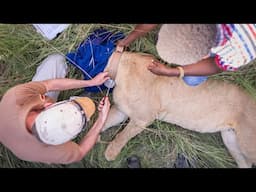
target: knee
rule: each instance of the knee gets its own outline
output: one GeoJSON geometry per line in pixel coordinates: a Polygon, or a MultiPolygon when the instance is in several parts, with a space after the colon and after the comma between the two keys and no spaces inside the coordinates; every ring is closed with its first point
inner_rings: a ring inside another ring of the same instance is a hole
{"type": "Polygon", "coordinates": [[[48,58],[50,60],[55,61],[53,62],[54,64],[60,66],[58,65],[66,66],[66,61],[64,56],[60,54],[56,53],[49,55],[48,58]]]}
{"type": "Polygon", "coordinates": [[[56,73],[61,73],[61,76],[65,76],[66,75],[68,71],[68,67],[66,61],[65,56],[62,55],[57,53],[55,53],[50,55],[49,54],[48,59],[52,61],[51,63],[53,68],[56,68],[54,69],[59,72],[56,73]]]}

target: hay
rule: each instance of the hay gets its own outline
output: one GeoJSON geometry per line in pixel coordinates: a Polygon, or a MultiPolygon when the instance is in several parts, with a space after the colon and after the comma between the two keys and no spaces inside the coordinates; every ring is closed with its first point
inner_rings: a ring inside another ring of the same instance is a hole
{"type": "MultiPolygon", "coordinates": [[[[185,130],[170,124],[156,121],[145,131],[130,141],[124,148],[116,160],[112,162],[105,161],[104,154],[108,141],[112,140],[115,134],[123,128],[127,122],[125,122],[121,125],[108,130],[102,134],[101,142],[97,143],[95,146],[81,162],[68,165],[50,165],[23,161],[14,156],[9,150],[0,144],[0,167],[13,168],[27,167],[31,168],[56,167],[64,167],[68,168],[81,167],[97,167],[101,168],[118,167],[126,167],[126,160],[130,155],[137,154],[141,159],[143,167],[172,167],[177,154],[181,152],[186,156],[194,167],[236,167],[235,163],[225,148],[220,138],[219,134],[201,134],[185,130]]],[[[121,31],[127,35],[135,26],[131,24],[85,24],[81,25],[73,24],[59,36],[55,39],[51,41],[45,41],[41,35],[36,32],[32,25],[16,25],[0,24],[0,98],[7,89],[17,84],[27,82],[31,80],[37,67],[44,58],[57,51],[65,54],[75,49],[79,44],[83,40],[95,29],[99,27],[104,27],[112,31],[121,31]]],[[[256,95],[256,64],[252,63],[236,73],[231,72],[215,75],[211,77],[235,83],[244,88],[253,95],[256,95]]],[[[149,53],[157,56],[155,46],[158,28],[150,33],[134,42],[130,46],[130,50],[149,53]]],[[[79,95],[83,89],[69,91],[63,91],[60,96],[60,100],[68,98],[72,95],[79,95]]],[[[82,74],[72,66],[70,66],[69,78],[82,79],[82,74]]],[[[102,95],[96,94],[92,96],[97,105],[102,95]]],[[[85,133],[83,133],[75,140],[79,142],[85,133]]],[[[95,119],[92,119],[90,127],[95,119]]]]}

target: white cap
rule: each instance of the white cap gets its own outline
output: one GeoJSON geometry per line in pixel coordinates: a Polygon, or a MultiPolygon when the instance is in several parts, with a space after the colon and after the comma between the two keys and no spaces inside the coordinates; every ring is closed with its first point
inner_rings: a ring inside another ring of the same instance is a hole
{"type": "Polygon", "coordinates": [[[82,98],[74,99],[74,101],[66,100],[68,101],[59,102],[50,106],[50,107],[41,112],[35,119],[35,128],[39,137],[44,143],[54,145],[58,145],[66,142],[71,140],[77,136],[82,130],[85,125],[87,119],[89,119],[91,115],[95,112],[95,106],[93,102],[88,98],[84,97],[82,98]],[[85,111],[86,108],[90,110],[85,111]]]}

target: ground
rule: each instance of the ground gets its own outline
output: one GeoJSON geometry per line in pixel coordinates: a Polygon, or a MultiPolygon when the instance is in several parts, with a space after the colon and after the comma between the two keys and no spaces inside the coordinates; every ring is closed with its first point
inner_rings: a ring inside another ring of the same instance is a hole
{"type": "MultiPolygon", "coordinates": [[[[142,167],[147,168],[169,168],[173,167],[178,154],[186,158],[191,167],[202,168],[229,168],[236,167],[236,164],[224,146],[219,133],[211,134],[201,134],[186,130],[178,126],[158,121],[156,121],[144,131],[133,139],[129,141],[115,161],[108,162],[104,157],[104,151],[109,141],[112,140],[116,133],[122,129],[128,122],[124,122],[121,126],[113,127],[102,134],[101,139],[84,159],[78,163],[74,163],[69,165],[48,165],[40,163],[33,163],[20,160],[10,152],[7,148],[0,144],[0,167],[10,168],[27,167],[31,167],[35,168],[44,167],[89,168],[118,168],[127,167],[127,159],[134,154],[140,158],[142,167]]],[[[35,30],[32,25],[28,24],[24,25],[10,24],[0,24],[0,99],[7,89],[17,84],[30,81],[37,67],[45,57],[52,53],[59,52],[65,54],[76,49],[79,44],[95,29],[99,27],[103,27],[112,31],[122,31],[126,36],[135,26],[131,24],[73,24],[55,39],[51,41],[47,41],[39,34],[35,30]]],[[[210,77],[237,84],[245,89],[256,98],[256,64],[253,62],[237,72],[228,72],[210,77]]],[[[130,51],[137,51],[154,54],[159,58],[154,46],[157,35],[158,28],[145,36],[135,41],[130,47],[130,51]]],[[[83,89],[67,91],[61,93],[59,100],[68,98],[72,95],[78,95],[82,93],[83,89]]],[[[67,77],[74,78],[82,78],[81,73],[70,64],[70,71],[67,77]]],[[[103,94],[93,94],[92,97],[97,105],[103,94]]],[[[81,133],[76,140],[78,142],[85,133],[81,133]]],[[[91,123],[96,119],[92,119],[91,123]]]]}

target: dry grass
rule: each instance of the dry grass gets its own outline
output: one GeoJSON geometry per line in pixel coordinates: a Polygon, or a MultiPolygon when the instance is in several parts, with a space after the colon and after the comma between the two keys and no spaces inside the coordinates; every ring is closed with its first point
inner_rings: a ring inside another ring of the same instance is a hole
{"type": "MultiPolygon", "coordinates": [[[[175,159],[178,153],[183,153],[189,160],[193,167],[201,167],[205,168],[214,167],[236,167],[235,163],[225,148],[222,142],[219,134],[201,134],[189,131],[167,123],[156,121],[142,133],[130,141],[124,148],[116,160],[111,162],[106,161],[103,155],[108,142],[113,139],[114,135],[124,127],[127,122],[123,123],[121,126],[115,127],[102,134],[102,139],[81,162],[68,165],[49,165],[38,163],[27,162],[20,160],[16,157],[6,148],[0,144],[0,167],[14,168],[19,167],[39,168],[44,167],[73,167],[96,167],[103,168],[126,167],[126,158],[134,154],[140,157],[142,162],[142,167],[172,167],[175,159]]],[[[17,84],[30,81],[32,78],[36,68],[45,57],[54,52],[60,52],[64,54],[74,50],[88,35],[93,30],[99,27],[103,27],[113,31],[121,31],[127,34],[133,29],[134,25],[130,24],[85,24],[81,25],[73,24],[57,38],[51,41],[45,41],[34,29],[31,25],[14,25],[0,24],[0,98],[5,92],[9,88],[17,84]]],[[[247,90],[256,98],[256,64],[252,63],[236,73],[224,73],[210,77],[235,83],[247,90]]],[[[154,54],[159,58],[154,46],[156,38],[157,29],[134,42],[130,47],[130,51],[139,51],[154,54]]],[[[72,95],[79,95],[84,90],[78,89],[79,90],[65,91],[60,94],[60,100],[68,98],[72,95]]],[[[71,65],[68,77],[77,79],[82,78],[82,74],[71,65]]],[[[93,97],[96,104],[100,99],[102,95],[96,93],[93,97]]],[[[78,142],[85,133],[83,133],[76,139],[78,142]]],[[[95,119],[90,122],[92,124],[95,119]]]]}

